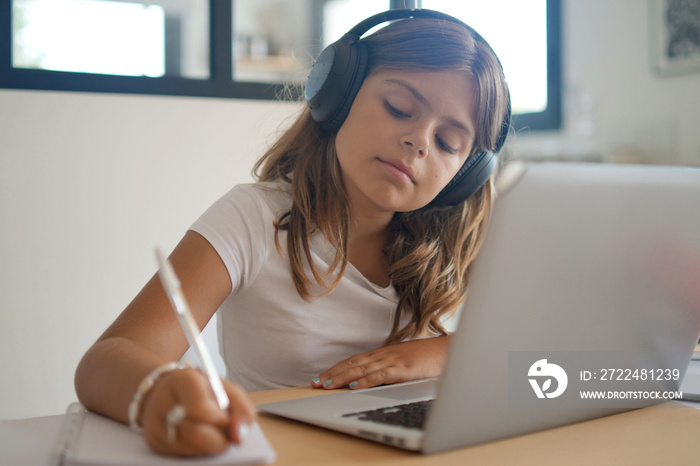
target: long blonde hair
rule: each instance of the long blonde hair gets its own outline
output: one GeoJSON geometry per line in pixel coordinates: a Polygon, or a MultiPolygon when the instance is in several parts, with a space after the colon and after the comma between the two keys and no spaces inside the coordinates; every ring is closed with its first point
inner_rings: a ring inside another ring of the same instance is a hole
{"type": "MultiPolygon", "coordinates": [[[[389,240],[385,252],[390,264],[389,276],[399,297],[392,329],[385,343],[392,343],[412,338],[447,334],[440,321],[455,310],[466,296],[470,268],[482,242],[492,203],[492,185],[490,180],[467,200],[451,207],[427,206],[412,212],[396,212],[389,226],[389,240]],[[400,327],[403,316],[409,317],[408,325],[400,327]]],[[[291,184],[293,206],[275,221],[276,232],[287,231],[287,248],[294,284],[301,297],[311,301],[310,286],[317,284],[329,294],[339,284],[347,265],[347,242],[349,220],[348,203],[335,150],[335,134],[324,130],[312,120],[309,110],[305,108],[291,126],[255,165],[255,173],[260,181],[282,180],[291,184]],[[320,272],[312,260],[309,237],[320,232],[336,251],[335,259],[327,271],[320,272]]],[[[415,18],[397,21],[361,40],[369,49],[369,73],[379,69],[416,70],[458,70],[473,79],[477,87],[476,103],[477,127],[473,150],[498,150],[503,143],[504,125],[509,124],[510,104],[508,90],[498,59],[485,41],[468,28],[455,23],[431,19],[415,18]]],[[[282,252],[277,234],[278,251],[282,252]]]]}

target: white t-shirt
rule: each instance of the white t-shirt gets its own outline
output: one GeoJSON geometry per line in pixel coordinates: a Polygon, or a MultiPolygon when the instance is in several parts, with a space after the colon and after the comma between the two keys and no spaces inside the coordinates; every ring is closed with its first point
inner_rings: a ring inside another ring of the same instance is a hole
{"type": "MultiPolygon", "coordinates": [[[[209,241],[226,264],[234,288],[219,310],[218,325],[220,350],[227,367],[227,376],[248,391],[307,385],[311,379],[347,357],[380,347],[390,332],[398,298],[393,286],[383,288],[372,283],[350,264],[337,288],[329,295],[307,302],[300,297],[293,283],[286,251],[286,232],[280,231],[279,240],[283,253],[282,257],[276,250],[274,221],[292,206],[287,184],[257,183],[234,187],[203,214],[190,228],[209,241]]],[[[319,271],[325,271],[335,257],[335,251],[319,234],[310,238],[313,259],[319,271]]],[[[318,294],[318,288],[311,287],[312,294],[318,294]]]]}

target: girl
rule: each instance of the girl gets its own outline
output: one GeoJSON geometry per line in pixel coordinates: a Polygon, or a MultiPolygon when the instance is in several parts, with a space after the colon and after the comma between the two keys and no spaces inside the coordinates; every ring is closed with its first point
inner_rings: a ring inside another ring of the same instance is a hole
{"type": "MultiPolygon", "coordinates": [[[[84,356],[75,374],[78,397],[86,407],[143,430],[146,441],[155,451],[177,455],[201,455],[223,451],[231,441],[239,443],[256,414],[244,392],[310,384],[319,389],[364,388],[440,375],[449,339],[445,324],[465,297],[470,267],[482,240],[493,195],[490,179],[463,191],[465,167],[490,174],[493,168],[478,161],[493,159],[505,141],[510,119],[510,97],[498,59],[482,37],[456,19],[436,14],[415,12],[358,41],[362,31],[350,42],[361,51],[358,76],[351,77],[349,101],[330,112],[316,100],[326,91],[311,79],[326,73],[314,66],[306,93],[309,106],[255,166],[260,182],[233,188],[196,221],[170,256],[199,325],[203,327],[219,308],[220,347],[229,372],[224,383],[232,404],[226,414],[219,409],[201,371],[173,365],[187,349],[187,342],[157,277],[153,278],[84,356]]],[[[316,65],[324,67],[324,51],[316,65]]]]}

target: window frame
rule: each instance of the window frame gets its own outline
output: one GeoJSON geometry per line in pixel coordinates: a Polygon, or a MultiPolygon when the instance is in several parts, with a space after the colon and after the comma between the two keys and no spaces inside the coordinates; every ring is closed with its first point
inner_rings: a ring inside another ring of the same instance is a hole
{"type": "Polygon", "coordinates": [[[155,78],[139,76],[127,76],[32,69],[14,68],[12,64],[12,1],[0,2],[0,45],[0,61],[0,88],[92,92],[210,97],[260,99],[268,100],[275,99],[283,89],[283,84],[240,82],[233,81],[232,32],[232,1],[209,0],[210,46],[210,77],[206,79],[191,79],[183,77],[164,76],[155,78]]]}
{"type": "MultiPolygon", "coordinates": [[[[12,1],[0,2],[0,88],[13,89],[162,95],[270,100],[282,99],[286,95],[284,84],[235,81],[233,71],[232,41],[233,33],[233,1],[209,0],[210,44],[210,77],[206,79],[192,79],[181,77],[164,76],[155,78],[138,76],[127,76],[17,68],[12,67],[12,1]]],[[[548,130],[561,128],[562,116],[561,55],[561,0],[547,0],[548,84],[548,107],[543,112],[514,115],[513,124],[515,130],[548,130]]],[[[320,13],[314,20],[314,28],[320,28],[320,13]]],[[[391,1],[391,8],[396,7],[399,2],[391,1]]]]}
{"type": "Polygon", "coordinates": [[[547,108],[541,112],[533,113],[513,114],[512,125],[515,131],[530,130],[557,130],[562,128],[562,95],[563,91],[562,82],[562,21],[561,0],[547,0],[546,10],[547,14],[547,108]]]}

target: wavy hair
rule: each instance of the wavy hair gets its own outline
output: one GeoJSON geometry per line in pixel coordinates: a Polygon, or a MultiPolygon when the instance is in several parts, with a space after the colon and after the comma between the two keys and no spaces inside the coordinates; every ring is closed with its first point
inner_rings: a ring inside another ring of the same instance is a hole
{"type": "MultiPolygon", "coordinates": [[[[412,212],[396,212],[389,226],[389,240],[384,249],[390,264],[389,277],[399,297],[391,332],[384,343],[388,344],[414,338],[447,334],[442,324],[443,319],[455,311],[467,294],[470,268],[482,242],[492,206],[492,184],[491,179],[467,200],[450,207],[427,206],[412,212]],[[401,327],[404,315],[409,322],[401,327]]],[[[300,296],[306,300],[314,299],[309,287],[319,285],[324,295],[332,292],[341,280],[347,265],[347,240],[350,217],[347,197],[335,149],[335,134],[324,130],[312,120],[309,109],[304,109],[295,121],[255,165],[254,172],[260,181],[281,180],[290,183],[293,199],[292,207],[275,221],[277,249],[280,254],[279,231],[287,231],[287,247],[293,281],[300,296]],[[321,233],[336,250],[335,258],[328,270],[321,272],[313,262],[309,242],[313,233],[321,233]]],[[[384,69],[437,71],[450,70],[462,72],[474,81],[476,88],[476,132],[473,150],[499,150],[503,143],[504,125],[508,125],[510,112],[509,94],[499,61],[487,43],[471,29],[449,21],[421,18],[397,21],[362,39],[369,49],[368,74],[384,69]]]]}

